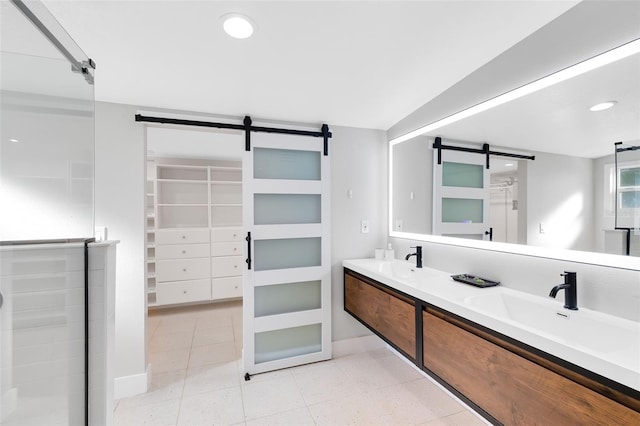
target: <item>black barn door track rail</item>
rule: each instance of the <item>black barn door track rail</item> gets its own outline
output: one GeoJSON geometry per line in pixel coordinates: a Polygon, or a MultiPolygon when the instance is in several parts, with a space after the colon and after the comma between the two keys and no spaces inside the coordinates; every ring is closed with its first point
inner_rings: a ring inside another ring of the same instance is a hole
{"type": "Polygon", "coordinates": [[[438,165],[442,164],[442,150],[449,150],[482,154],[486,156],[486,169],[490,169],[490,155],[522,159],[535,160],[535,156],[530,156],[490,150],[490,145],[486,142],[481,149],[457,146],[449,145],[443,145],[441,137],[435,137],[433,145],[433,148],[437,150],[438,165]]]}
{"type": "Polygon", "coordinates": [[[315,131],[281,128],[262,126],[253,126],[251,117],[245,116],[242,124],[225,123],[171,118],[146,116],[139,114],[135,114],[135,122],[141,122],[180,125],[238,130],[245,131],[245,151],[251,151],[250,132],[259,132],[319,137],[323,138],[324,142],[324,155],[328,156],[328,140],[332,135],[327,124],[322,124],[320,131],[315,131]]]}

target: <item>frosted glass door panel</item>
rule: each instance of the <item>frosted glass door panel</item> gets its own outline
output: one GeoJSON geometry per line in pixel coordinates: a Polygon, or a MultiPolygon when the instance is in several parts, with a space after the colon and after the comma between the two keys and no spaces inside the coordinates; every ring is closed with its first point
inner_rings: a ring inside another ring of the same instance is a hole
{"type": "Polygon", "coordinates": [[[255,360],[256,364],[319,352],[322,350],[322,335],[321,324],[313,324],[304,326],[288,328],[258,333],[255,334],[255,360]]]}
{"type": "Polygon", "coordinates": [[[483,199],[468,199],[442,198],[442,222],[447,223],[483,223],[483,199]]]}
{"type": "Polygon", "coordinates": [[[443,162],[442,167],[442,185],[452,187],[479,188],[483,188],[484,184],[483,179],[484,172],[483,165],[451,162],[443,162]]]}
{"type": "Polygon", "coordinates": [[[255,271],[321,266],[321,237],[314,237],[312,238],[275,239],[271,240],[255,240],[255,271]]]}
{"type": "Polygon", "coordinates": [[[300,311],[319,309],[321,308],[321,281],[310,281],[308,282],[301,282],[255,287],[255,317],[259,317],[271,315],[275,315],[300,311]]]}
{"type": "Polygon", "coordinates": [[[259,179],[311,180],[321,180],[321,153],[317,151],[307,151],[263,148],[255,148],[254,153],[254,178],[259,179]]]}
{"type": "Polygon", "coordinates": [[[298,224],[321,223],[321,194],[254,194],[254,221],[256,225],[267,224],[298,224]]]}

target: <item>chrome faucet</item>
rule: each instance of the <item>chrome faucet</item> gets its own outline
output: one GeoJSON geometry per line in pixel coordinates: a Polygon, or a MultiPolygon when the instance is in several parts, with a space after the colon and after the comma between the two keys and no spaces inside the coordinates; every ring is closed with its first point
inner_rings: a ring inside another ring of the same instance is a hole
{"type": "Polygon", "coordinates": [[[550,297],[555,298],[559,290],[565,290],[565,301],[564,308],[572,310],[578,310],[577,303],[577,281],[576,272],[569,272],[565,271],[564,274],[560,275],[564,277],[564,283],[553,287],[549,295],[550,297]]]}
{"type": "Polygon", "coordinates": [[[422,268],[422,246],[417,246],[415,247],[410,247],[416,249],[416,251],[417,252],[408,254],[405,258],[405,260],[409,260],[410,257],[415,255],[416,257],[416,268],[422,268]]]}

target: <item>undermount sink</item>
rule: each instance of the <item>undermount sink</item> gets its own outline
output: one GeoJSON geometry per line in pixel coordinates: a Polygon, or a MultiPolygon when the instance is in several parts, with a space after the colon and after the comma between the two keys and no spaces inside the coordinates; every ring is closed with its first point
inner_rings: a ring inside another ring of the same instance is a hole
{"type": "Polygon", "coordinates": [[[640,328],[637,323],[583,308],[576,311],[571,311],[563,308],[562,304],[554,300],[502,288],[488,294],[467,297],[463,302],[471,308],[488,313],[495,317],[514,322],[547,335],[552,335],[567,344],[582,347],[599,353],[608,354],[626,350],[630,347],[640,348],[640,328]]]}
{"type": "Polygon", "coordinates": [[[399,260],[396,259],[391,261],[377,261],[377,271],[382,274],[395,278],[406,280],[412,280],[437,275],[437,272],[432,270],[429,268],[416,268],[415,264],[407,261],[399,260]]]}

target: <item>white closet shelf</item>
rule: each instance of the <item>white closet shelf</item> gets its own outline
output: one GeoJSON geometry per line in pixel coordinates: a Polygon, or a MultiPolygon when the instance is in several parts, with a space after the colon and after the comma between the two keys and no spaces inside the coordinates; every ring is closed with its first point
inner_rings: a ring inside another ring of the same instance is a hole
{"type": "Polygon", "coordinates": [[[205,179],[201,180],[183,179],[168,179],[164,178],[162,179],[157,179],[158,184],[159,183],[178,183],[197,184],[207,185],[207,180],[205,179]]]}
{"type": "Polygon", "coordinates": [[[242,204],[240,203],[212,203],[211,206],[214,207],[242,207],[242,204]]]}
{"type": "Polygon", "coordinates": [[[211,184],[222,185],[242,185],[242,182],[227,180],[213,180],[212,179],[211,184]]]}
{"type": "Polygon", "coordinates": [[[183,204],[170,204],[165,203],[161,204],[157,204],[158,207],[207,207],[210,205],[208,204],[201,204],[203,203],[191,204],[187,203],[183,204]]]}

